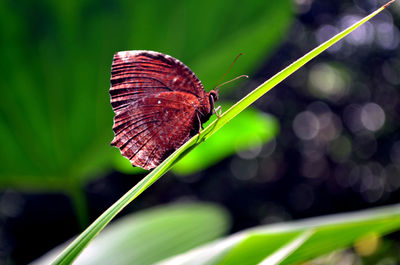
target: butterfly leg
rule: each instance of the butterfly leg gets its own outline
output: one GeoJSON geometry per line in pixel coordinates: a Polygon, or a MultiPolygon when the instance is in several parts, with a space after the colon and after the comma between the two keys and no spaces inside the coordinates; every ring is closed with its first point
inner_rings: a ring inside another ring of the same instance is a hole
{"type": "Polygon", "coordinates": [[[216,107],[218,108],[214,108],[213,112],[217,117],[219,119],[221,115],[222,109],[221,111],[221,106],[216,107]]]}
{"type": "Polygon", "coordinates": [[[198,132],[198,136],[196,140],[196,143],[200,140],[201,132],[203,128],[202,125],[200,117],[198,113],[196,111],[196,115],[199,125],[198,132]]]}
{"type": "Polygon", "coordinates": [[[199,136],[201,133],[202,128],[203,130],[201,120],[199,115],[196,111],[196,116],[198,121],[199,127],[198,132],[199,136]]]}

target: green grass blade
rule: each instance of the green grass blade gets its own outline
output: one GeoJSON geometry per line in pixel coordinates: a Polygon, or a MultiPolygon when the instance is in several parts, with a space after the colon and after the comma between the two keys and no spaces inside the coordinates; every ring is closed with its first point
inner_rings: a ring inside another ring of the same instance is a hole
{"type": "Polygon", "coordinates": [[[388,5],[385,5],[377,10],[333,37],[302,57],[258,87],[241,100],[234,105],[229,109],[218,119],[212,123],[205,129],[202,132],[200,136],[196,135],[177,150],[122,197],[108,209],[73,241],[56,259],[52,264],[70,264],[93,238],[127,205],[156,181],[172,167],[181,157],[192,149],[202,141],[204,141],[251,104],[302,66],[328,48],[340,40],[379,13],[388,5]]]}

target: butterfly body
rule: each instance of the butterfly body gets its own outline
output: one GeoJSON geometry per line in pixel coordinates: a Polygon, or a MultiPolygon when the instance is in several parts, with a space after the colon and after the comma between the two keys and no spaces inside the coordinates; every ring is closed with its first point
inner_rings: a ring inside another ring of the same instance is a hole
{"type": "Polygon", "coordinates": [[[201,130],[202,123],[206,122],[210,117],[214,109],[214,103],[218,98],[218,91],[211,90],[208,94],[204,89],[200,81],[189,68],[175,58],[161,53],[150,51],[127,51],[115,53],[112,66],[110,95],[111,99],[111,104],[115,113],[113,130],[114,138],[110,144],[120,149],[122,155],[128,158],[134,166],[138,166],[148,170],[157,166],[169,155],[201,130]]]}

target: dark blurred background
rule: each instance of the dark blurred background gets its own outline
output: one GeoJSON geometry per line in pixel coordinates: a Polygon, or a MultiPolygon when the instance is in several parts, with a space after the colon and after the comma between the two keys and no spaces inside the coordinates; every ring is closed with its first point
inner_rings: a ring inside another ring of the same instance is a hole
{"type": "MultiPolygon", "coordinates": [[[[114,53],[121,50],[146,49],[167,53],[181,60],[195,72],[209,91],[239,52],[244,53],[226,79],[247,73],[251,79],[221,88],[222,101],[235,102],[267,79],[316,46],[377,8],[386,1],[367,0],[222,1],[175,1],[171,4],[163,1],[21,1],[0,1],[0,76],[1,80],[0,115],[0,264],[26,264],[77,234],[141,179],[146,172],[132,169],[117,151],[108,145],[112,138],[112,114],[108,95],[111,60],[114,53]]],[[[254,104],[256,111],[271,122],[261,138],[253,137],[249,148],[224,145],[209,149],[222,154],[198,170],[171,172],[162,178],[124,210],[122,215],[169,202],[189,200],[215,202],[227,208],[232,217],[232,232],[262,224],[356,210],[400,202],[400,99],[399,95],[400,73],[399,33],[400,3],[394,3],[390,8],[315,59],[275,88],[254,104]]],[[[389,238],[393,249],[400,250],[396,234],[389,238]]],[[[185,168],[196,168],[197,162],[190,159],[185,168]]],[[[216,142],[223,142],[224,135],[215,135],[216,142]]],[[[207,161],[207,153],[196,153],[207,161]]],[[[237,128],[231,127],[231,135],[235,135],[237,128]]]]}

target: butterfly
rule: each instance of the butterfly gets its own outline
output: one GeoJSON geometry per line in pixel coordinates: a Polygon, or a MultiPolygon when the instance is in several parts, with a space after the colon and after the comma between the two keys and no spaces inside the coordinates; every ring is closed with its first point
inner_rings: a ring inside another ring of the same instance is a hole
{"type": "Polygon", "coordinates": [[[111,145],[119,148],[122,155],[130,160],[132,165],[149,170],[157,166],[172,153],[192,137],[201,131],[203,123],[207,121],[213,113],[215,104],[219,97],[218,90],[205,91],[201,82],[189,68],[178,60],[168,55],[159,52],[140,50],[118,52],[114,55],[111,72],[111,86],[109,91],[112,107],[115,113],[113,126],[114,136],[111,145]]]}

